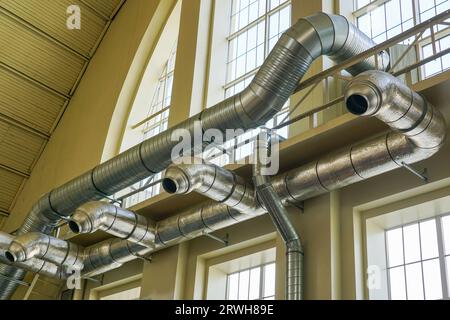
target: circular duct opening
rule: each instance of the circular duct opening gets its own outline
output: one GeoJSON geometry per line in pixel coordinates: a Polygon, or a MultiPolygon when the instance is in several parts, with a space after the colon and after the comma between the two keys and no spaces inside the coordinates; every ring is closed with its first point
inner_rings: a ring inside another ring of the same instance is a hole
{"type": "Polygon", "coordinates": [[[70,221],[69,224],[68,224],[71,231],[78,234],[79,232],[80,234],[80,229],[81,229],[79,225],[74,221],[70,221]]]}
{"type": "Polygon", "coordinates": [[[348,110],[353,114],[357,115],[361,115],[365,113],[367,111],[368,107],[368,102],[366,98],[364,96],[360,95],[352,95],[347,98],[346,105],[348,110]]]}
{"type": "Polygon", "coordinates": [[[6,251],[5,253],[5,257],[9,260],[7,261],[14,262],[15,262],[16,258],[15,255],[8,251],[6,251]]]}
{"type": "Polygon", "coordinates": [[[176,184],[174,181],[174,180],[168,178],[164,178],[162,182],[162,185],[164,189],[167,193],[173,194],[177,192],[177,188],[178,189],[176,184]]]}

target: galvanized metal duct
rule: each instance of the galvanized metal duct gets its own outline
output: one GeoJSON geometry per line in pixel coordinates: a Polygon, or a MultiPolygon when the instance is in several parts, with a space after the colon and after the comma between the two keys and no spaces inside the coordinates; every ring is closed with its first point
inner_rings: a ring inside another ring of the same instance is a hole
{"type": "MultiPolygon", "coordinates": [[[[34,205],[24,223],[18,232],[19,235],[34,231],[50,234],[62,217],[66,217],[79,206],[88,201],[101,199],[117,192],[147,177],[163,170],[170,164],[172,148],[179,142],[171,139],[173,132],[178,129],[187,130],[193,135],[195,131],[195,122],[200,121],[200,130],[218,129],[223,131],[234,128],[251,129],[263,124],[277,113],[285,103],[315,58],[325,55],[338,62],[343,61],[367,50],[374,46],[374,42],[341,16],[319,13],[300,20],[283,34],[248,87],[239,93],[170,129],[136,146],[46,194],[34,205]]],[[[378,67],[383,70],[388,67],[389,59],[387,53],[383,52],[376,59],[372,57],[353,66],[348,71],[353,74],[378,67]]],[[[26,273],[14,267],[0,265],[0,273],[7,278],[22,279],[26,273]]],[[[0,279],[0,299],[7,299],[13,294],[16,285],[4,279],[0,279]]],[[[193,150],[202,146],[194,144],[196,139],[193,139],[193,150]]]]}
{"type": "Polygon", "coordinates": [[[304,252],[301,240],[289,218],[289,215],[281,200],[272,185],[265,166],[269,165],[271,145],[271,135],[269,131],[263,130],[258,136],[255,146],[253,172],[253,179],[257,194],[258,199],[267,211],[284,242],[286,247],[286,271],[285,275],[286,283],[286,300],[303,300],[303,266],[304,252]]]}
{"type": "MultiPolygon", "coordinates": [[[[349,147],[293,170],[274,177],[271,182],[277,194],[285,205],[304,200],[392,170],[402,166],[402,162],[411,163],[426,159],[438,151],[445,142],[447,129],[445,121],[439,111],[391,75],[379,72],[368,72],[356,78],[350,83],[347,92],[347,106],[352,112],[376,116],[396,129],[400,122],[402,133],[392,132],[364,143],[349,147]],[[381,93],[375,99],[367,93],[381,93]],[[395,117],[388,116],[394,111],[395,117]],[[364,100],[358,99],[359,94],[364,100]]],[[[262,214],[266,211],[257,207],[257,200],[242,196],[250,203],[242,206],[238,203],[233,206],[246,210],[254,207],[255,211],[250,214],[245,214],[235,210],[222,203],[209,202],[188,210],[184,213],[161,221],[156,225],[156,247],[173,244],[249,219],[253,216],[262,214]]],[[[191,191],[197,191],[215,200],[224,201],[232,190],[245,190],[243,179],[237,178],[229,179],[234,175],[221,168],[216,168],[212,165],[199,164],[172,166],[167,170],[163,185],[169,193],[183,193],[191,191]],[[234,180],[235,186],[227,185],[234,180]]],[[[119,252],[132,258],[127,241],[114,241],[113,253],[119,252]]],[[[95,258],[100,261],[111,254],[111,250],[105,249],[95,258]]],[[[114,265],[102,266],[103,270],[110,270],[114,265]]]]}
{"type": "Polygon", "coordinates": [[[81,270],[83,267],[83,250],[78,245],[38,232],[31,232],[16,237],[11,243],[5,254],[7,259],[12,263],[17,262],[23,262],[33,258],[39,258],[60,266],[70,267],[71,268],[81,270]]]}
{"type": "MultiPolygon", "coordinates": [[[[14,265],[28,271],[33,273],[37,273],[48,277],[60,279],[66,279],[69,275],[64,268],[52,263],[39,259],[35,258],[31,258],[26,261],[14,263],[14,265]]],[[[10,266],[12,263],[7,257],[6,253],[10,245],[14,241],[14,236],[0,231],[0,262],[10,266]]]]}
{"type": "Polygon", "coordinates": [[[162,185],[165,191],[169,193],[186,194],[195,190],[198,193],[204,194],[211,199],[224,204],[231,208],[244,214],[253,215],[261,214],[263,209],[254,197],[255,193],[254,187],[239,176],[233,172],[220,167],[207,164],[201,159],[195,158],[180,159],[186,164],[173,165],[169,166],[165,173],[162,185]]]}

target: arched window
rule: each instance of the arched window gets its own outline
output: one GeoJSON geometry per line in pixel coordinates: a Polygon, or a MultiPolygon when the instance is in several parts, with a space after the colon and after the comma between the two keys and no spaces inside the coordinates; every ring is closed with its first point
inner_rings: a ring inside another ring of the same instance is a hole
{"type": "MultiPolygon", "coordinates": [[[[127,127],[124,134],[122,142],[121,151],[126,150],[143,141],[159,134],[168,128],[169,117],[171,102],[179,27],[180,22],[181,2],[180,0],[173,10],[162,31],[157,44],[150,57],[135,97],[127,123],[127,127]]],[[[163,173],[159,173],[136,184],[116,194],[116,199],[122,202],[122,207],[129,207],[161,193],[160,182],[163,173]]]]}
{"type": "MultiPolygon", "coordinates": [[[[249,84],[283,32],[291,26],[291,1],[287,0],[229,0],[230,11],[229,30],[226,40],[228,44],[228,55],[226,59],[226,81],[224,87],[224,97],[227,98],[241,91],[249,84]]],[[[252,139],[259,134],[259,129],[244,134],[207,153],[204,157],[214,163],[221,166],[244,159],[253,152],[254,144],[252,139]]],[[[276,116],[266,123],[266,127],[272,128],[280,124],[287,116],[289,112],[289,101],[276,116]]],[[[288,138],[288,126],[278,130],[277,133],[284,138],[288,138]]]]}

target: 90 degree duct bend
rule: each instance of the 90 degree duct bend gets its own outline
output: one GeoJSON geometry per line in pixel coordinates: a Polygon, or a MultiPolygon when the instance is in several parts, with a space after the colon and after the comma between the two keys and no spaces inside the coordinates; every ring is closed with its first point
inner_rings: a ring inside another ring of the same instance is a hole
{"type": "Polygon", "coordinates": [[[12,263],[17,262],[23,262],[35,258],[41,259],[55,264],[59,266],[71,267],[80,270],[83,268],[83,249],[76,245],[68,241],[52,237],[48,235],[36,232],[32,232],[16,237],[11,243],[5,254],[6,258],[12,263]]]}
{"type": "Polygon", "coordinates": [[[70,229],[75,233],[92,233],[98,230],[104,231],[116,237],[135,243],[140,243],[145,246],[152,246],[155,239],[155,229],[154,224],[151,220],[132,212],[104,202],[97,201],[87,203],[76,209],[71,218],[69,224],[70,229]]]}
{"type": "Polygon", "coordinates": [[[193,158],[184,158],[181,164],[169,166],[164,175],[162,185],[165,191],[171,194],[186,194],[195,191],[217,202],[222,203],[233,209],[245,214],[252,216],[260,214],[264,212],[254,196],[255,191],[252,185],[248,183],[242,178],[233,172],[217,166],[205,163],[203,159],[193,158]]]}
{"type": "MultiPolygon", "coordinates": [[[[250,129],[262,125],[279,111],[293,92],[313,61],[321,55],[327,55],[336,62],[341,62],[373,47],[374,42],[341,16],[318,13],[309,17],[301,19],[283,34],[248,87],[241,92],[223,101],[199,114],[160,134],[149,139],[44,195],[32,208],[22,227],[18,231],[19,235],[29,232],[41,232],[50,234],[61,218],[69,215],[79,206],[89,201],[98,200],[115,193],[147,177],[164,170],[171,162],[172,150],[179,142],[172,139],[172,134],[178,129],[187,130],[193,136],[198,121],[203,132],[209,129],[218,129],[224,132],[228,129],[250,129]]],[[[0,299],[5,299],[11,296],[17,285],[11,283],[7,278],[22,279],[26,274],[14,267],[0,265],[0,273],[6,277],[0,280],[0,299]]],[[[389,66],[389,58],[385,52],[381,52],[376,60],[372,57],[351,67],[347,70],[354,75],[360,72],[378,67],[384,70],[389,66]]],[[[193,145],[194,150],[201,146],[193,145]]]]}

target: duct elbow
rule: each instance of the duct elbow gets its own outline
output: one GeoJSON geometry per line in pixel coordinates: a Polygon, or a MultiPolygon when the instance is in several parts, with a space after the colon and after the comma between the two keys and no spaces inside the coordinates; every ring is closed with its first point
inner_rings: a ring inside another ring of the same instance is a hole
{"type": "MultiPolygon", "coordinates": [[[[395,77],[387,73],[380,71],[368,71],[362,73],[354,78],[347,86],[345,93],[345,102],[348,110],[352,113],[359,116],[373,116],[384,122],[392,128],[407,137],[410,142],[418,149],[428,149],[423,154],[433,154],[439,150],[444,143],[447,135],[447,127],[444,118],[438,109],[431,105],[421,96],[395,77]]],[[[413,150],[415,154],[419,150],[413,150]]]]}
{"type": "Polygon", "coordinates": [[[76,209],[70,218],[69,225],[70,230],[76,234],[83,233],[92,233],[100,229],[102,230],[110,228],[115,219],[116,211],[116,207],[107,203],[98,201],[87,203],[76,209]]]}
{"type": "Polygon", "coordinates": [[[12,263],[19,262],[23,262],[36,257],[40,257],[47,251],[49,243],[49,239],[47,235],[35,232],[32,232],[16,237],[11,243],[8,249],[5,253],[6,258],[12,263]]]}

